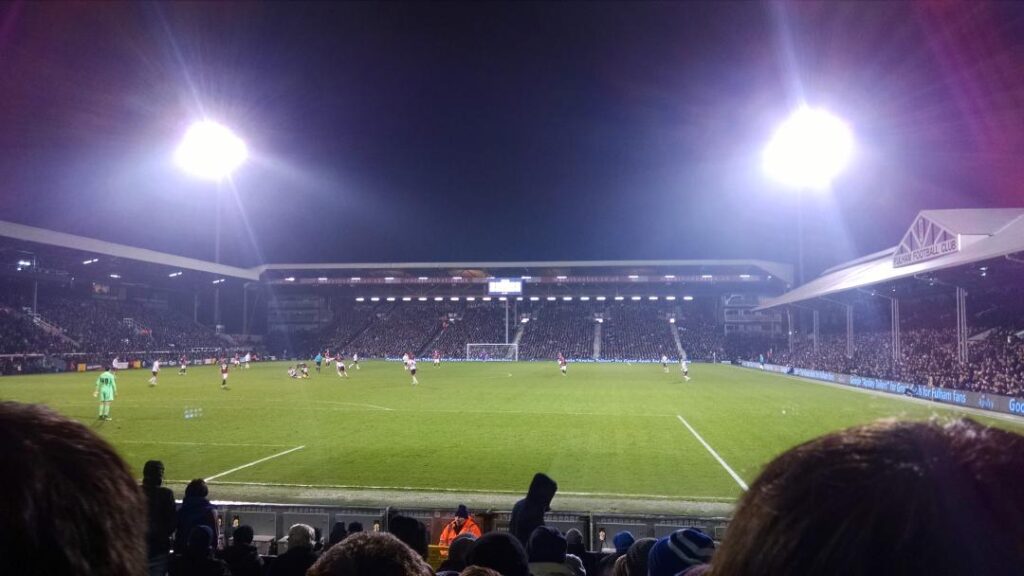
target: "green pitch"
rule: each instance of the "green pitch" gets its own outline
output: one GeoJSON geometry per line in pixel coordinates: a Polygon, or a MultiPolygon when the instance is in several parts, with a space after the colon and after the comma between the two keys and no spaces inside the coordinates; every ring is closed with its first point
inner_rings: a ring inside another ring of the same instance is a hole
{"type": "MultiPolygon", "coordinates": [[[[347,490],[370,487],[418,491],[452,490],[470,493],[523,494],[534,471],[544,471],[559,481],[560,494],[592,497],[731,502],[741,493],[740,483],[726,470],[729,466],[743,482],[750,483],[768,460],[791,446],[829,431],[886,417],[920,418],[956,413],[945,408],[811,383],[777,375],[726,366],[692,365],[691,382],[683,382],[675,366],[667,375],[659,365],[571,364],[568,376],[560,376],[556,363],[420,364],[417,387],[398,363],[368,362],[344,380],[331,369],[305,380],[288,379],[284,363],[256,364],[249,370],[231,370],[229,391],[221,391],[219,373],[212,367],[193,367],[182,377],[173,366],[162,370],[157,388],[147,386],[148,370],[120,371],[111,422],[97,422],[97,402],[91,397],[97,373],[0,378],[0,398],[43,403],[92,427],[114,444],[138,475],[146,459],[163,459],[169,480],[184,481],[199,476],[227,486],[283,485],[347,490]]],[[[977,419],[1020,430],[1014,422],[977,419]]]]}

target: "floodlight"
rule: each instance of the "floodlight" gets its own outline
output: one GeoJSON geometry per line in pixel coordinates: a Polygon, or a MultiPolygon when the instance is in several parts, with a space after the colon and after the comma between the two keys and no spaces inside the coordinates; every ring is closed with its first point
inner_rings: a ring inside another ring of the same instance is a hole
{"type": "Polygon", "coordinates": [[[316,279],[320,282],[327,282],[329,278],[325,277],[319,277],[316,279]]]}
{"type": "Polygon", "coordinates": [[[371,297],[371,302],[379,302],[380,300],[380,298],[378,297],[371,297]]]}
{"type": "Polygon", "coordinates": [[[425,297],[419,297],[418,296],[417,301],[422,302],[426,302],[428,299],[425,297]]]}
{"type": "Polygon", "coordinates": [[[616,301],[623,301],[624,299],[624,297],[622,296],[615,296],[614,299],[616,301]]]}
{"type": "Polygon", "coordinates": [[[552,296],[548,296],[547,299],[547,301],[555,301],[556,299],[556,297],[552,296]]]}
{"type": "Polygon", "coordinates": [[[492,299],[491,297],[487,296],[485,297],[483,297],[482,300],[486,302],[490,302],[492,299]]]}
{"type": "Polygon", "coordinates": [[[536,296],[532,296],[528,299],[532,302],[535,302],[540,300],[540,298],[536,296]]]}
{"type": "Polygon", "coordinates": [[[294,277],[287,277],[283,279],[287,282],[295,282],[296,278],[294,277]]]}
{"type": "Polygon", "coordinates": [[[471,296],[467,297],[466,296],[466,301],[467,301],[471,302],[476,300],[476,298],[471,296]]]}
{"type": "Polygon", "coordinates": [[[173,278],[178,277],[182,275],[182,273],[181,271],[178,271],[168,274],[168,277],[173,278]]]}
{"type": "Polygon", "coordinates": [[[109,275],[110,278],[115,279],[119,279],[122,277],[118,274],[113,273],[109,275]]]}
{"type": "Polygon", "coordinates": [[[567,278],[568,277],[563,275],[559,275],[555,277],[557,278],[555,279],[560,280],[566,280],[567,278]]]}
{"type": "Polygon", "coordinates": [[[248,157],[248,150],[246,144],[228,128],[209,119],[191,124],[175,154],[175,160],[180,168],[197,177],[209,180],[221,180],[231,175],[248,157]]]}
{"type": "Polygon", "coordinates": [[[393,281],[396,278],[389,276],[387,277],[386,277],[383,279],[387,282],[393,281]]]}
{"type": "Polygon", "coordinates": [[[212,281],[212,284],[216,285],[225,282],[225,279],[221,278],[212,281]]]}
{"type": "Polygon", "coordinates": [[[604,296],[599,296],[595,299],[598,301],[605,301],[606,299],[606,297],[604,296]]]}
{"type": "Polygon", "coordinates": [[[32,263],[31,262],[31,261],[24,260],[20,260],[17,262],[18,266],[25,267],[30,267],[32,263]]]}
{"type": "Polygon", "coordinates": [[[667,296],[664,298],[668,301],[675,301],[677,297],[673,296],[667,296]]]}
{"type": "Polygon", "coordinates": [[[561,299],[564,301],[571,301],[574,299],[570,296],[566,296],[561,299]]]}
{"type": "Polygon", "coordinates": [[[633,301],[637,301],[641,300],[641,297],[639,296],[632,296],[631,299],[633,301]]]}
{"type": "Polygon", "coordinates": [[[388,302],[395,302],[396,300],[396,298],[394,297],[387,297],[386,300],[388,302]]]}
{"type": "Polygon", "coordinates": [[[442,297],[434,297],[434,301],[437,302],[443,301],[445,299],[442,297]]]}
{"type": "Polygon", "coordinates": [[[778,129],[764,150],[762,158],[764,171],[770,176],[785,185],[800,189],[823,189],[828,187],[833,179],[844,169],[853,153],[854,142],[852,132],[845,122],[825,110],[802,107],[795,112],[778,129]]]}
{"type": "Polygon", "coordinates": [[[690,301],[694,300],[694,297],[689,295],[685,296],[683,298],[684,301],[690,301]]]}
{"type": "Polygon", "coordinates": [[[402,297],[402,301],[405,302],[409,302],[413,299],[410,297],[402,297]]]}
{"type": "Polygon", "coordinates": [[[458,302],[460,300],[459,297],[452,297],[451,296],[450,301],[454,302],[458,302]]]}
{"type": "Polygon", "coordinates": [[[675,324],[676,323],[676,319],[673,317],[672,316],[669,320],[669,321],[671,324],[675,324]]]}
{"type": "Polygon", "coordinates": [[[356,300],[358,302],[364,302],[365,300],[365,298],[363,297],[357,297],[356,300]]]}

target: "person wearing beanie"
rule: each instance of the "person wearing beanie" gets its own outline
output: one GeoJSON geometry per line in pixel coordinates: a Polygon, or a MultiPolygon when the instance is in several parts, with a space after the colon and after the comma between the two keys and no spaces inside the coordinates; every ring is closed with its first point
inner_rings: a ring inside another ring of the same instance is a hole
{"type": "Polygon", "coordinates": [[[148,522],[146,536],[148,568],[150,576],[162,576],[166,574],[169,557],[170,540],[175,528],[176,518],[176,508],[173,492],[162,485],[164,467],[162,461],[151,460],[144,463],[142,489],[147,502],[148,514],[148,522]]]}
{"type": "Polygon", "coordinates": [[[565,563],[567,546],[565,538],[557,528],[544,526],[539,526],[533,531],[528,542],[527,551],[530,571],[533,576],[574,576],[572,569],[565,563]]]}
{"type": "Polygon", "coordinates": [[[198,525],[193,528],[186,539],[186,547],[182,555],[177,556],[170,562],[169,569],[170,576],[230,576],[231,574],[226,563],[213,557],[212,546],[214,532],[208,526],[198,525]]]}
{"type": "Polygon", "coordinates": [[[209,489],[204,479],[194,479],[186,487],[184,497],[177,513],[177,521],[175,533],[174,548],[175,553],[181,553],[186,549],[187,539],[195,527],[200,526],[209,527],[212,534],[217,534],[216,512],[214,507],[208,499],[209,489]]]}
{"type": "Polygon", "coordinates": [[[628,531],[623,531],[616,534],[613,538],[613,542],[615,549],[616,555],[624,555],[635,541],[634,536],[628,531]]]}
{"type": "Polygon", "coordinates": [[[491,532],[482,536],[471,548],[466,558],[466,566],[477,566],[494,569],[504,576],[530,576],[527,554],[523,546],[517,538],[508,533],[491,532]]]}
{"type": "Polygon", "coordinates": [[[357,521],[354,521],[349,523],[347,527],[347,531],[349,535],[361,532],[364,530],[362,523],[357,521]]]}
{"type": "Polygon", "coordinates": [[[229,568],[232,576],[260,576],[262,572],[262,562],[257,549],[252,543],[254,538],[254,532],[251,526],[243,525],[235,529],[232,534],[232,543],[224,549],[220,558],[225,561],[229,568]]]}
{"type": "Polygon", "coordinates": [[[701,531],[693,528],[686,528],[674,532],[668,536],[660,539],[652,546],[648,555],[648,576],[674,576],[692,567],[710,562],[715,548],[713,540],[701,531]]]}
{"type": "Polygon", "coordinates": [[[624,562],[626,574],[630,576],[647,576],[648,572],[648,557],[651,549],[657,541],[655,538],[641,538],[633,543],[629,548],[624,557],[624,562]]]}
{"type": "Polygon", "coordinates": [[[441,546],[450,546],[455,539],[462,534],[467,533],[472,534],[475,538],[479,538],[483,532],[475,521],[470,515],[468,509],[465,505],[461,504],[457,508],[454,519],[445,526],[441,533],[438,544],[441,546]]]}
{"type": "Polygon", "coordinates": [[[550,504],[557,491],[557,483],[545,474],[541,473],[536,473],[532,480],[526,497],[516,502],[511,513],[509,531],[525,546],[534,529],[539,526],[544,525],[544,514],[550,510],[550,504]]]}
{"type": "Polygon", "coordinates": [[[580,568],[577,572],[577,576],[581,576],[591,571],[593,567],[592,563],[588,564],[590,557],[587,553],[582,532],[575,528],[571,528],[565,534],[567,542],[567,562],[576,572],[574,558],[579,561],[580,568]]]}
{"type": "Polygon", "coordinates": [[[307,524],[294,524],[289,530],[287,537],[287,551],[277,557],[270,565],[269,576],[305,576],[306,572],[317,561],[317,556],[313,550],[315,539],[315,530],[307,524]]]}
{"type": "Polygon", "coordinates": [[[448,552],[448,556],[441,564],[437,573],[440,576],[445,575],[456,576],[458,573],[466,568],[466,557],[469,551],[478,538],[469,532],[463,532],[451,542],[448,552]]]}

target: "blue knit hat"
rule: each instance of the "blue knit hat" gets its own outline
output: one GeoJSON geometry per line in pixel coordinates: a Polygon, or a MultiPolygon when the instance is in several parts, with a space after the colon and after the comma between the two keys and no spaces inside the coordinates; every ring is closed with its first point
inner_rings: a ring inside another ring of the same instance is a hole
{"type": "Polygon", "coordinates": [[[629,548],[635,541],[634,536],[628,531],[622,531],[613,536],[613,542],[617,554],[625,554],[629,548]]]}
{"type": "Polygon", "coordinates": [[[648,558],[648,570],[649,576],[672,576],[690,567],[710,562],[714,549],[714,543],[712,539],[702,532],[693,528],[687,528],[674,532],[670,535],[658,540],[651,549],[648,558]]]}
{"type": "Polygon", "coordinates": [[[462,504],[459,504],[455,516],[459,518],[468,518],[469,514],[468,510],[466,506],[462,504]]]}

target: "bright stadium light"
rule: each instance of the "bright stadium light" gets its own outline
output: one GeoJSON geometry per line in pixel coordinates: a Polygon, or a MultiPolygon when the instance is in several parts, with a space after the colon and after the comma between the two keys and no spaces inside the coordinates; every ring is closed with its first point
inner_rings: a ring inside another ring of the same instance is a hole
{"type": "Polygon", "coordinates": [[[641,297],[639,296],[632,296],[631,299],[631,301],[640,301],[641,299],[641,297]]]}
{"type": "Polygon", "coordinates": [[[371,297],[371,302],[379,302],[380,300],[380,298],[378,297],[371,297]]]}
{"type": "Polygon", "coordinates": [[[365,298],[363,297],[357,297],[356,300],[358,302],[364,302],[365,300],[365,298]]]}
{"type": "Polygon", "coordinates": [[[615,296],[614,299],[616,301],[623,301],[624,299],[624,297],[622,296],[615,296]]]}
{"type": "Polygon", "coordinates": [[[852,131],[844,121],[824,110],[805,107],[800,108],[781,124],[765,148],[762,156],[763,168],[768,175],[782,184],[798,189],[810,189],[819,190],[828,188],[832,181],[847,165],[853,153],[854,143],[852,131]]]}
{"type": "Polygon", "coordinates": [[[540,299],[539,297],[535,296],[531,296],[530,298],[529,296],[529,301],[534,302],[539,301],[540,299]]]}
{"type": "Polygon", "coordinates": [[[248,158],[248,150],[244,141],[223,125],[210,120],[204,120],[191,124],[175,153],[175,161],[180,168],[196,177],[208,180],[221,180],[231,175],[248,158]]]}
{"type": "Polygon", "coordinates": [[[114,273],[113,273],[109,275],[110,278],[115,279],[120,279],[121,277],[121,275],[114,273]]]}
{"type": "Polygon", "coordinates": [[[419,297],[418,296],[417,301],[421,302],[425,302],[429,299],[426,297],[419,297]]]}
{"type": "Polygon", "coordinates": [[[395,302],[396,300],[396,298],[394,297],[387,297],[386,300],[388,302],[395,302]]]}
{"type": "Polygon", "coordinates": [[[597,299],[595,300],[600,301],[605,301],[606,299],[606,297],[604,296],[599,296],[595,298],[597,299]]]}
{"type": "Polygon", "coordinates": [[[548,301],[555,301],[556,299],[557,298],[553,296],[549,296],[545,299],[548,301]]]}
{"type": "Polygon", "coordinates": [[[673,296],[667,296],[664,298],[668,301],[675,301],[677,297],[673,296]]]}
{"type": "Polygon", "coordinates": [[[173,278],[178,277],[182,275],[182,273],[181,271],[178,271],[168,274],[168,277],[173,278]]]}
{"type": "Polygon", "coordinates": [[[410,297],[402,297],[402,301],[405,302],[409,302],[413,299],[410,297]]]}
{"type": "Polygon", "coordinates": [[[84,265],[88,265],[93,264],[99,261],[97,258],[93,258],[93,259],[86,260],[81,263],[84,265]]]}
{"type": "Polygon", "coordinates": [[[434,297],[434,301],[436,302],[440,302],[444,300],[444,298],[442,297],[434,297]]]}
{"type": "Polygon", "coordinates": [[[693,301],[694,299],[694,297],[689,295],[685,296],[683,298],[684,301],[693,301]]]}
{"type": "Polygon", "coordinates": [[[475,301],[476,299],[475,297],[469,296],[470,297],[466,297],[466,301],[471,302],[475,301]]]}

